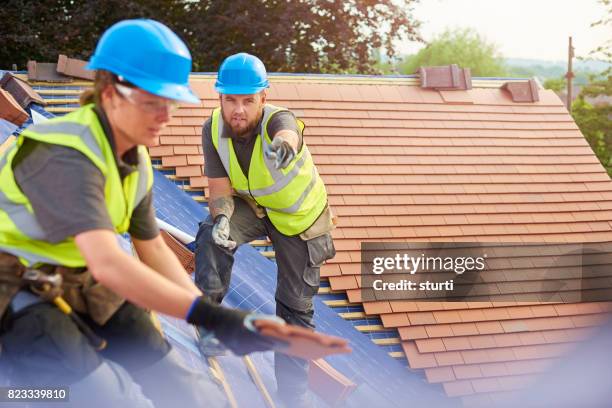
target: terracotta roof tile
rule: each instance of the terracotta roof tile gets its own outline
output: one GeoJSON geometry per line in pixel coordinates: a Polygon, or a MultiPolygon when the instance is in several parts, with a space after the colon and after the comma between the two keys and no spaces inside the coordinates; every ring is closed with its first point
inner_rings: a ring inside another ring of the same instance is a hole
{"type": "Polygon", "coordinates": [[[81,78],[89,80],[93,80],[95,76],[94,71],[87,70],[85,67],[87,65],[87,61],[69,58],[65,55],[60,54],[58,58],[57,67],[57,72],[65,75],[70,76],[81,78]]]}
{"type": "Polygon", "coordinates": [[[495,346],[500,347],[507,347],[521,345],[523,344],[519,335],[515,333],[507,333],[505,334],[496,334],[492,336],[495,346]]]}
{"type": "Polygon", "coordinates": [[[516,359],[513,349],[509,348],[496,348],[494,349],[489,349],[485,350],[488,356],[487,362],[488,361],[494,362],[499,361],[511,361],[516,359]]]}
{"type": "Polygon", "coordinates": [[[474,390],[470,381],[456,381],[452,382],[447,382],[443,384],[444,389],[447,395],[452,397],[468,395],[473,394],[474,390]]]}
{"type": "Polygon", "coordinates": [[[170,145],[175,146],[185,144],[184,139],[184,137],[180,136],[166,136],[162,135],[161,137],[160,135],[160,144],[163,145],[170,145]]]}
{"type": "MultiPolygon", "coordinates": [[[[176,176],[179,177],[185,177],[198,176],[203,173],[202,172],[201,167],[201,166],[194,165],[196,166],[186,166],[176,167],[176,176]]],[[[182,158],[180,159],[185,159],[185,156],[176,156],[182,158]]]]}
{"type": "Polygon", "coordinates": [[[0,87],[9,93],[20,106],[25,109],[32,103],[36,103],[42,105],[46,105],[46,101],[25,81],[9,72],[5,72],[0,81],[0,87]]]}
{"type": "Polygon", "coordinates": [[[536,359],[538,360],[517,361],[509,362],[505,363],[506,371],[508,375],[515,375],[528,374],[538,372],[542,372],[548,369],[556,360],[552,359],[536,359]]]}
{"type": "Polygon", "coordinates": [[[576,327],[585,327],[596,326],[603,323],[607,317],[601,314],[595,314],[593,315],[583,315],[571,316],[570,318],[575,328],[576,327]]]}
{"type": "Polygon", "coordinates": [[[410,321],[410,324],[413,325],[436,324],[437,322],[432,312],[414,312],[412,313],[408,313],[407,316],[410,321]]]}
{"type": "MultiPolygon", "coordinates": [[[[174,153],[178,155],[201,155],[201,153],[198,148],[200,146],[186,145],[181,145],[179,146],[174,146],[174,153]]],[[[203,160],[203,156],[198,156],[201,157],[203,160]]]]}
{"type": "Polygon", "coordinates": [[[435,352],[446,351],[444,344],[441,339],[421,339],[415,341],[417,348],[420,353],[428,353],[435,352]]]}
{"type": "Polygon", "coordinates": [[[454,332],[452,326],[447,324],[439,324],[435,325],[428,325],[424,327],[429,337],[450,337],[454,335],[461,335],[454,332]]]}
{"type": "Polygon", "coordinates": [[[465,363],[468,364],[477,364],[486,362],[491,361],[489,356],[486,350],[462,350],[461,354],[465,363]]]}
{"type": "MultiPolygon", "coordinates": [[[[560,317],[552,319],[550,318],[540,318],[524,320],[526,324],[530,330],[555,329],[561,329],[570,328],[574,327],[573,317],[560,317]]],[[[595,324],[597,322],[592,322],[595,324]]]]}
{"type": "Polygon", "coordinates": [[[12,123],[20,127],[24,122],[28,120],[29,116],[25,110],[20,106],[10,93],[0,88],[0,118],[12,123]]]}
{"type": "Polygon", "coordinates": [[[458,312],[454,311],[438,311],[433,313],[436,321],[439,323],[449,323],[458,322],[462,321],[460,316],[458,312]]]}
{"type": "Polygon", "coordinates": [[[406,313],[392,313],[388,314],[384,314],[380,315],[382,322],[385,327],[399,327],[406,326],[410,324],[410,322],[406,313]]]}
{"type": "Polygon", "coordinates": [[[473,335],[478,334],[478,331],[475,324],[473,323],[462,323],[458,324],[452,324],[451,326],[454,336],[473,335]]]}
{"type": "Polygon", "coordinates": [[[463,337],[459,336],[457,337],[443,338],[442,340],[446,350],[451,351],[471,349],[472,347],[468,337],[463,337]]]}
{"type": "Polygon", "coordinates": [[[409,366],[413,369],[422,368],[436,367],[437,365],[436,360],[433,354],[429,353],[423,354],[419,353],[414,342],[402,342],[402,347],[408,359],[409,366]]]}
{"type": "MultiPolygon", "coordinates": [[[[398,329],[398,331],[402,340],[412,340],[426,338],[428,337],[428,333],[426,331],[424,326],[415,326],[413,327],[409,326],[405,326],[398,329]]],[[[441,336],[436,336],[439,337],[441,336]]]]}
{"type": "Polygon", "coordinates": [[[383,301],[381,302],[370,302],[364,303],[364,309],[367,315],[368,314],[380,314],[391,313],[392,311],[391,307],[389,302],[383,301]]]}
{"type": "Polygon", "coordinates": [[[515,355],[517,359],[526,360],[531,359],[544,358],[557,357],[562,354],[566,352],[574,346],[568,343],[563,343],[561,344],[546,344],[527,346],[516,347],[512,347],[512,350],[515,355]]]}
{"type": "Polygon", "coordinates": [[[178,156],[172,156],[162,157],[162,166],[167,167],[186,166],[187,162],[186,156],[182,155],[178,156]]]}
{"type": "Polygon", "coordinates": [[[73,78],[64,75],[58,72],[56,63],[41,63],[32,60],[27,62],[28,79],[31,81],[61,82],[72,82],[73,78]]]}
{"type": "Polygon", "coordinates": [[[338,290],[347,289],[353,289],[357,287],[357,283],[355,277],[353,276],[343,276],[341,277],[330,277],[330,284],[333,283],[333,287],[337,288],[338,290]]]}
{"type": "Polygon", "coordinates": [[[502,389],[502,385],[500,383],[497,378],[483,378],[481,379],[475,379],[471,381],[475,392],[480,393],[485,393],[499,391],[502,389]]]}
{"type": "Polygon", "coordinates": [[[538,332],[525,332],[517,333],[519,337],[522,344],[525,345],[543,344],[547,342],[546,341],[542,333],[543,332],[536,331],[538,332]]]}
{"type": "Polygon", "coordinates": [[[437,364],[441,366],[455,365],[464,364],[464,358],[462,357],[462,353],[453,351],[451,352],[438,352],[434,353],[437,364]]]}
{"type": "Polygon", "coordinates": [[[173,147],[174,146],[155,146],[149,148],[149,152],[151,156],[157,157],[168,156],[173,155],[174,151],[175,151],[173,147]]]}
{"type": "MultiPolygon", "coordinates": [[[[190,177],[189,180],[190,187],[196,190],[200,188],[208,187],[208,179],[205,177],[190,177]]],[[[206,197],[208,197],[208,193],[209,192],[205,191],[206,195],[206,197]]]]}
{"type": "Polygon", "coordinates": [[[454,381],[456,378],[452,367],[437,367],[435,368],[425,368],[425,374],[428,382],[433,383],[445,382],[454,381]]]}

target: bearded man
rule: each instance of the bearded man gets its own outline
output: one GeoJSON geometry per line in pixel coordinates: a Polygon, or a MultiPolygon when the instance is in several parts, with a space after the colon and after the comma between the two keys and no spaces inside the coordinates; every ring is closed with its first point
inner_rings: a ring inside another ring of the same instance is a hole
{"type": "MultiPolygon", "coordinates": [[[[266,90],[269,86],[265,66],[257,57],[244,53],[229,56],[221,65],[215,87],[219,95],[220,105],[203,125],[203,144],[205,171],[209,184],[209,203],[210,215],[200,226],[196,241],[196,285],[213,300],[220,303],[228,291],[236,247],[267,235],[274,246],[278,270],[276,293],[276,314],[288,323],[314,329],[313,319],[314,313],[312,298],[318,292],[321,264],[335,255],[331,234],[333,225],[325,188],[302,136],[304,124],[287,109],[266,103],[266,90]]],[[[307,391],[307,361],[275,353],[275,371],[280,399],[288,406],[310,406],[310,397],[307,391]]],[[[202,330],[200,348],[206,355],[218,355],[224,351],[212,334],[202,330]]]]}

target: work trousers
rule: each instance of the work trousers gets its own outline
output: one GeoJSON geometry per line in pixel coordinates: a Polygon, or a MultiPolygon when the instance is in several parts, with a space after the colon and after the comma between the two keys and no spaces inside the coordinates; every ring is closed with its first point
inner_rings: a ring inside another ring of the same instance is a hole
{"type": "MultiPolygon", "coordinates": [[[[318,292],[320,276],[320,263],[333,256],[333,247],[329,233],[315,240],[305,241],[298,236],[287,236],[278,231],[267,217],[259,219],[244,200],[234,196],[235,208],[230,220],[230,239],[236,242],[238,246],[264,236],[270,237],[275,250],[275,256],[278,269],[275,297],[276,301],[276,314],[288,323],[314,329],[313,317],[314,313],[312,298],[318,292]]],[[[213,219],[209,216],[200,226],[196,240],[195,283],[204,293],[217,302],[221,303],[229,288],[235,250],[230,250],[217,246],[212,239],[213,219]]],[[[275,353],[275,373],[278,389],[282,399],[286,400],[306,393],[308,386],[308,363],[304,360],[290,357],[280,353],[275,353]]]]}
{"type": "Polygon", "coordinates": [[[208,373],[199,373],[189,369],[152,323],[150,314],[144,310],[127,302],[101,327],[86,316],[82,316],[88,325],[109,344],[103,351],[96,351],[71,319],[51,303],[43,302],[34,304],[16,313],[9,309],[2,320],[3,327],[0,331],[0,341],[2,345],[2,365],[13,386],[42,387],[57,386],[68,387],[72,406],[103,407],[116,406],[147,407],[206,406],[218,407],[225,406],[226,400],[220,389],[210,378],[208,373]]]}

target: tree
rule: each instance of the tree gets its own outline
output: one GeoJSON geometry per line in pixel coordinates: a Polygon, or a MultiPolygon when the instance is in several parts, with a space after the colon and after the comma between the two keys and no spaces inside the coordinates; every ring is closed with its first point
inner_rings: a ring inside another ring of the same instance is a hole
{"type": "Polygon", "coordinates": [[[419,22],[411,17],[411,7],[417,0],[345,0],[260,0],[209,1],[175,0],[110,0],[102,2],[91,0],[43,0],[36,2],[25,0],[8,0],[0,9],[0,36],[2,43],[0,50],[0,68],[10,69],[14,62],[23,70],[28,59],[51,62],[61,53],[84,59],[89,58],[101,33],[110,25],[124,18],[147,17],[162,21],[179,34],[187,43],[194,59],[194,71],[216,71],[223,59],[231,54],[243,51],[258,55],[265,63],[269,71],[300,72],[340,72],[375,73],[374,50],[383,48],[389,59],[395,55],[395,44],[399,39],[420,40],[418,32],[419,22]]]}
{"type": "Polygon", "coordinates": [[[566,80],[563,78],[550,78],[545,81],[543,85],[544,88],[547,89],[553,90],[555,92],[559,92],[563,91],[566,87],[566,80]]]}
{"type": "Polygon", "coordinates": [[[407,57],[399,66],[400,73],[413,74],[422,66],[435,66],[457,64],[461,67],[470,68],[473,76],[506,76],[506,71],[501,56],[494,44],[488,42],[472,29],[467,28],[463,29],[447,30],[435,38],[415,55],[407,57]]]}
{"type": "Polygon", "coordinates": [[[376,61],[373,56],[375,50],[384,47],[389,58],[395,55],[394,42],[399,39],[418,40],[419,23],[410,17],[411,6],[415,0],[390,0],[380,1],[358,0],[343,1],[339,0],[306,0],[294,1],[272,0],[256,3],[251,0],[237,0],[229,3],[206,1],[192,4],[190,15],[208,24],[195,24],[193,48],[200,59],[199,66],[200,70],[216,70],[221,58],[237,51],[246,51],[260,56],[270,71],[299,72],[373,73],[376,61]]]}
{"type": "MultiPolygon", "coordinates": [[[[587,98],[595,99],[601,96],[612,97],[612,41],[608,41],[591,52],[589,56],[611,63],[605,71],[598,75],[591,75],[589,84],[584,87],[576,100],[572,105],[572,115],[578,126],[602,164],[607,169],[608,173],[612,178],[612,106],[608,103],[603,103],[592,105],[587,102],[587,98]]],[[[599,1],[607,10],[607,16],[591,25],[596,26],[600,25],[612,27],[612,0],[601,0],[599,1]]]]}
{"type": "Polygon", "coordinates": [[[103,2],[92,0],[40,0],[35,2],[27,0],[7,0],[0,9],[0,44],[0,69],[11,69],[14,63],[20,69],[24,69],[28,60],[36,60],[42,62],[56,62],[59,54],[66,54],[71,57],[85,59],[90,57],[100,36],[105,28],[122,19],[142,17],[153,18],[163,21],[176,21],[182,10],[177,2],[158,0],[125,1],[117,0],[107,0],[103,2]]]}
{"type": "MultiPolygon", "coordinates": [[[[609,119],[612,117],[612,109],[611,105],[594,106],[585,101],[583,93],[572,103],[572,115],[578,126],[594,152],[611,177],[612,177],[612,120],[609,119]]],[[[612,75],[608,79],[608,85],[612,84],[612,75]]]]}

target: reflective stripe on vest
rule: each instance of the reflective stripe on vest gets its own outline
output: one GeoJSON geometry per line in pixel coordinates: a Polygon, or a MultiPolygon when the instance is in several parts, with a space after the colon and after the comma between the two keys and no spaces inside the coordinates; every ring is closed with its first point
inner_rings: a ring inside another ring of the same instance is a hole
{"type": "Polygon", "coordinates": [[[80,138],[91,152],[95,154],[104,163],[104,156],[103,156],[99,145],[91,131],[90,127],[82,124],[70,122],[51,122],[47,121],[41,123],[32,125],[29,129],[32,132],[45,135],[54,134],[61,134],[76,138],[80,138]]]}
{"type": "Polygon", "coordinates": [[[28,264],[40,262],[58,264],[69,266],[84,266],[85,262],[71,238],[56,244],[51,244],[37,220],[28,199],[17,186],[12,170],[12,161],[25,138],[71,147],[79,151],[91,160],[102,173],[106,181],[105,190],[105,201],[114,226],[117,233],[125,233],[129,227],[129,219],[133,210],[144,198],[153,186],[153,176],[150,161],[145,147],[138,146],[138,165],[136,171],[128,175],[121,181],[116,165],[114,154],[93,110],[93,106],[89,105],[63,117],[32,126],[22,133],[20,137],[0,158],[0,217],[8,219],[0,227],[0,249],[18,256],[28,264]]]}
{"type": "MultiPolygon", "coordinates": [[[[277,229],[287,235],[297,235],[309,227],[323,211],[327,202],[326,192],[305,142],[301,143],[303,147],[286,169],[275,169],[275,160],[268,160],[264,152],[270,149],[271,140],[267,134],[267,125],[273,114],[287,109],[265,104],[259,135],[256,139],[249,168],[249,175],[245,176],[237,161],[231,138],[222,137],[224,130],[224,124],[219,107],[213,112],[211,129],[213,142],[234,189],[240,195],[252,197],[257,203],[266,209],[270,219],[277,229]]],[[[302,130],[304,124],[298,122],[302,130]]]]}

